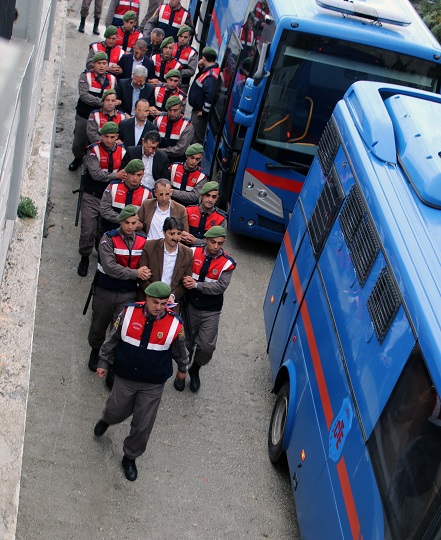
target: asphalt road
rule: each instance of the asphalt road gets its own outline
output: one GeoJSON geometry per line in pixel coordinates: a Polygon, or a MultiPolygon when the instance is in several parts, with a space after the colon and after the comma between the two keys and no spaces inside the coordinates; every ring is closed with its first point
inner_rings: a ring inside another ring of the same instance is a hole
{"type": "Polygon", "coordinates": [[[129,429],[129,421],[113,427],[99,440],[93,438],[93,428],[100,415],[108,393],[106,387],[87,367],[89,348],[86,340],[90,317],[81,315],[92,277],[80,278],[75,271],[79,260],[77,249],[79,231],[74,226],[76,199],[72,192],[79,184],[80,175],[66,170],[70,160],[78,77],[84,65],[88,44],[93,41],[90,15],[84,35],[77,32],[80,0],[68,3],[65,62],[57,129],[57,141],[39,284],[25,443],[17,538],[23,540],[89,540],[258,539],[262,538],[278,540],[298,538],[293,500],[287,472],[274,469],[268,460],[266,447],[267,429],[274,398],[270,393],[272,384],[265,348],[262,305],[277,248],[231,235],[227,241],[227,250],[238,262],[224,305],[217,350],[211,364],[201,371],[202,386],[198,394],[175,392],[170,379],[166,386],[160,410],[146,453],[137,460],[139,476],[134,484],[126,480],[121,466],[122,442],[129,429]]]}

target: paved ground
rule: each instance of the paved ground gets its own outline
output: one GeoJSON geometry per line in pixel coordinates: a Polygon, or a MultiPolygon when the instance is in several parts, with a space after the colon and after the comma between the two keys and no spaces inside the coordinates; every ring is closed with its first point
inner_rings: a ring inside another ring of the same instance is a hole
{"type": "Polygon", "coordinates": [[[129,428],[129,422],[110,428],[100,441],[91,434],[109,392],[87,367],[88,349],[86,338],[90,318],[81,314],[92,277],[81,278],[76,274],[78,230],[74,225],[76,198],[71,194],[79,182],[79,173],[68,172],[78,77],[86,56],[88,43],[93,41],[90,18],[84,36],[77,32],[80,1],[69,2],[65,66],[59,107],[57,144],[39,282],[36,319],[17,537],[22,540],[113,539],[192,540],[269,538],[276,540],[298,538],[291,488],[287,474],[274,469],[267,458],[266,434],[273,401],[270,372],[265,350],[262,311],[262,302],[276,253],[275,247],[233,236],[228,239],[228,252],[239,261],[224,307],[218,346],[213,362],[201,372],[203,386],[196,397],[187,389],[182,395],[173,389],[171,381],[167,384],[158,418],[146,453],[138,460],[139,478],[134,484],[125,480],[121,466],[122,441],[129,428]]]}

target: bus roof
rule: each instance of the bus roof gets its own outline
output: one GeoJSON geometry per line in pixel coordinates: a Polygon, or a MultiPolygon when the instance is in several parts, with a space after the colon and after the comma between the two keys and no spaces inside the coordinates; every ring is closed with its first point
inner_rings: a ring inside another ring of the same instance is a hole
{"type": "MultiPolygon", "coordinates": [[[[386,37],[397,38],[420,44],[421,46],[434,49],[438,54],[441,50],[441,46],[419,16],[411,4],[406,0],[372,1],[349,3],[338,0],[320,0],[320,3],[342,4],[352,6],[358,5],[365,9],[370,8],[381,14],[396,14],[397,18],[410,21],[409,26],[402,26],[385,22],[380,25],[369,20],[351,16],[346,17],[345,25],[370,34],[371,32],[382,33],[386,37]]],[[[326,24],[336,23],[341,28],[341,21],[343,14],[320,6],[315,0],[279,0],[270,2],[272,14],[276,22],[285,28],[289,28],[292,23],[298,23],[300,19],[306,20],[315,18],[326,24]]]]}
{"type": "Polygon", "coordinates": [[[422,351],[436,386],[441,391],[441,168],[440,151],[441,127],[441,96],[403,87],[358,81],[351,87],[337,106],[334,114],[338,116],[340,112],[353,118],[347,129],[344,122],[337,121],[342,130],[348,129],[353,132],[347,137],[349,153],[360,187],[364,193],[383,244],[386,256],[394,272],[422,351]],[[369,116],[362,113],[369,108],[369,116]]]}

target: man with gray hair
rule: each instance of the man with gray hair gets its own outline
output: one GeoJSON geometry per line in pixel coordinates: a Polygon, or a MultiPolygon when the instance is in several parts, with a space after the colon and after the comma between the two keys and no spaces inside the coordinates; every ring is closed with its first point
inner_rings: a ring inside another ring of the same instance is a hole
{"type": "Polygon", "coordinates": [[[135,42],[131,52],[123,55],[118,61],[118,65],[122,70],[121,78],[131,78],[134,70],[138,66],[144,66],[147,70],[147,79],[155,78],[153,61],[146,56],[147,45],[144,39],[140,39],[135,42]]]}
{"type": "Polygon", "coordinates": [[[134,109],[137,102],[141,99],[147,100],[150,105],[154,105],[155,101],[154,90],[154,86],[147,82],[148,71],[146,67],[142,65],[135,67],[131,78],[121,79],[116,87],[117,97],[121,102],[120,108],[125,112],[131,116],[134,116],[134,109]]]}
{"type": "Polygon", "coordinates": [[[161,50],[160,46],[165,37],[165,33],[162,29],[158,28],[154,28],[151,33],[149,39],[145,38],[147,43],[147,50],[146,55],[150,58],[156,54],[160,54],[161,50]]]}

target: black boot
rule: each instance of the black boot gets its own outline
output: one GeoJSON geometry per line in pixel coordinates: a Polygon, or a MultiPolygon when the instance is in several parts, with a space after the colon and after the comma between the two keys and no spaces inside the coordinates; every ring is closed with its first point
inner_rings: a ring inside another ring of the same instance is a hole
{"type": "Polygon", "coordinates": [[[193,363],[188,372],[190,377],[190,383],[189,387],[192,392],[196,392],[199,390],[200,386],[200,382],[199,371],[201,366],[200,366],[194,362],[193,363]]]}
{"type": "Polygon", "coordinates": [[[77,158],[77,157],[69,164],[68,169],[71,171],[76,171],[81,165],[83,161],[83,159],[81,158],[77,158]]]}
{"type": "Polygon", "coordinates": [[[92,348],[89,359],[88,366],[91,371],[96,372],[99,358],[99,349],[92,348]]]}
{"type": "Polygon", "coordinates": [[[99,18],[95,18],[94,21],[93,34],[97,35],[101,35],[100,34],[99,27],[98,29],[100,19],[99,18]]]}
{"type": "Polygon", "coordinates": [[[89,257],[87,256],[82,256],[80,262],[78,266],[77,272],[81,277],[85,277],[87,275],[88,271],[89,261],[89,257]]]}
{"type": "Polygon", "coordinates": [[[85,31],[85,27],[86,17],[81,17],[81,21],[78,30],[80,33],[84,33],[85,31]]]}

